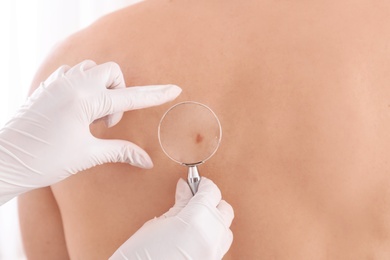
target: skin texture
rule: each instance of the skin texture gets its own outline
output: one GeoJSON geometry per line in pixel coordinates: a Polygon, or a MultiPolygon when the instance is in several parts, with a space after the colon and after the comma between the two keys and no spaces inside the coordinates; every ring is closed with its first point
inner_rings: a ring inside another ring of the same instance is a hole
{"type": "MultiPolygon", "coordinates": [[[[173,83],[183,87],[183,93],[175,102],[193,100],[209,105],[219,117],[223,130],[222,144],[215,156],[199,168],[200,173],[215,181],[227,201],[233,206],[236,216],[232,226],[234,242],[225,259],[390,259],[390,177],[389,173],[390,129],[390,40],[388,32],[390,21],[390,2],[381,0],[309,1],[262,1],[258,0],[236,1],[144,1],[105,17],[61,43],[45,61],[32,84],[34,88],[61,64],[73,65],[85,59],[91,59],[97,62],[114,61],[121,65],[128,86],[173,83]]],[[[160,215],[173,205],[175,186],[178,178],[186,176],[186,169],[169,160],[160,149],[157,138],[157,126],[162,115],[173,103],[126,113],[120,124],[108,130],[100,122],[91,127],[95,136],[103,138],[121,138],[133,141],[149,153],[155,164],[153,170],[142,170],[123,164],[110,164],[90,169],[51,187],[20,196],[20,206],[23,237],[28,259],[106,259],[147,220],[160,215]]]]}

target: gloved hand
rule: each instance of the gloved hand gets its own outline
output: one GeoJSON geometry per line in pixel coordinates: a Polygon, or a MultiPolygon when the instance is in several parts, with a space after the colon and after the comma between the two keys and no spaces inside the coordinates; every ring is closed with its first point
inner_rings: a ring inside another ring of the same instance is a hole
{"type": "Polygon", "coordinates": [[[217,186],[209,179],[202,177],[199,186],[198,192],[193,196],[188,184],[181,178],[177,184],[175,205],[166,213],[162,216],[151,220],[147,222],[114,253],[109,260],[179,260],[183,259],[190,260],[220,260],[226,253],[230,247],[233,239],[233,234],[229,228],[234,217],[234,213],[232,207],[225,201],[221,199],[221,193],[217,186]]]}
{"type": "Polygon", "coordinates": [[[0,205],[15,196],[29,190],[50,185],[60,181],[75,173],[103,163],[114,162],[128,163],[141,168],[150,168],[154,165],[146,152],[134,144],[124,140],[104,140],[96,138],[90,133],[89,127],[92,122],[101,118],[109,128],[119,122],[124,111],[159,105],[177,97],[181,91],[179,87],[172,85],[166,85],[126,88],[121,70],[116,63],[110,62],[99,65],[91,61],[85,61],[73,67],[62,66],[49,77],[31,96],[15,115],[0,131],[0,205]]]}

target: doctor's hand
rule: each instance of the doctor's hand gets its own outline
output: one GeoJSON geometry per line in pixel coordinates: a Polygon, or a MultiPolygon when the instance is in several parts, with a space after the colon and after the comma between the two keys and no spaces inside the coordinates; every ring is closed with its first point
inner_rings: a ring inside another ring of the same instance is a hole
{"type": "Polygon", "coordinates": [[[221,193],[217,186],[209,179],[202,177],[199,185],[198,192],[193,196],[188,184],[181,178],[177,184],[175,205],[161,217],[153,219],[147,222],[114,253],[110,260],[152,260],[156,259],[163,260],[198,260],[202,259],[213,260],[220,260],[226,254],[232,243],[233,235],[229,227],[234,217],[234,213],[232,207],[225,201],[221,199],[221,193]]]}
{"type": "Polygon", "coordinates": [[[150,168],[154,165],[146,152],[131,142],[120,140],[106,140],[95,138],[90,132],[89,125],[97,119],[103,120],[109,128],[121,120],[124,111],[159,105],[172,100],[180,94],[181,89],[173,85],[162,85],[126,88],[121,69],[116,63],[110,62],[98,65],[92,61],[85,61],[73,67],[62,66],[37,88],[15,115],[0,131],[0,205],[11,198],[31,189],[47,186],[60,181],[75,173],[103,163],[114,162],[128,163],[141,168],[150,168]]]}

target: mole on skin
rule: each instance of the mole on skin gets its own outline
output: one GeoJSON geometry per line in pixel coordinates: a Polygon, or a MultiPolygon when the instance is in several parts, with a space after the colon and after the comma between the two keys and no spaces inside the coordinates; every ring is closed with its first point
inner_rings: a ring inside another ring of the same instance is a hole
{"type": "Polygon", "coordinates": [[[203,136],[202,135],[198,133],[196,136],[195,142],[198,144],[202,142],[203,140],[203,136]]]}

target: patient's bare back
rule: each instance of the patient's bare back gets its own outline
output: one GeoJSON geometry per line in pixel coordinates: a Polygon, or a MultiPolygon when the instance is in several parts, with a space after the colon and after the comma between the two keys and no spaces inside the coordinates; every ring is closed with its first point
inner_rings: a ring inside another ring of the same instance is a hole
{"type": "MultiPolygon", "coordinates": [[[[34,86],[61,64],[73,65],[84,59],[92,59],[97,62],[114,61],[121,65],[128,86],[173,83],[183,87],[183,94],[175,101],[193,100],[209,105],[219,117],[223,130],[223,139],[218,152],[205,164],[199,167],[201,174],[213,180],[221,189],[223,196],[234,208],[236,216],[232,226],[235,241],[224,259],[359,259],[363,258],[390,259],[390,177],[388,173],[390,144],[390,79],[388,71],[390,65],[388,24],[390,24],[389,4],[384,1],[246,1],[201,1],[146,1],[109,15],[63,42],[42,66],[35,79],[34,86]]],[[[46,190],[24,195],[20,200],[22,230],[27,254],[32,260],[53,255],[81,259],[106,259],[146,221],[165,212],[173,203],[176,179],[186,177],[186,169],[167,158],[159,146],[157,135],[158,122],[171,103],[159,107],[127,112],[118,126],[108,129],[98,123],[90,127],[99,138],[122,138],[135,142],[149,153],[155,165],[152,170],[142,170],[123,164],[111,164],[90,169],[46,190]],[[40,228],[45,225],[52,225],[50,232],[40,228]],[[47,202],[43,207],[43,196],[47,202]]]]}

